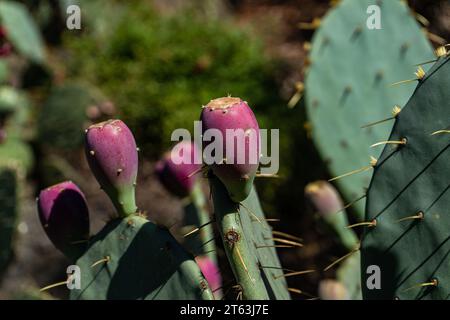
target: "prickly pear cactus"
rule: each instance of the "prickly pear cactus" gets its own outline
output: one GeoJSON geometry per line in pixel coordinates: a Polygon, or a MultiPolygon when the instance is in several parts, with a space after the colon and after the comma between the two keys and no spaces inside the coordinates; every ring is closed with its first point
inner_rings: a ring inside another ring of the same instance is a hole
{"type": "Polygon", "coordinates": [[[224,244],[225,250],[237,282],[240,287],[243,299],[252,300],[263,300],[270,299],[285,300],[290,298],[283,272],[274,245],[272,231],[266,221],[260,206],[256,192],[253,187],[249,196],[241,203],[237,203],[231,200],[226,189],[219,179],[210,173],[211,192],[213,197],[215,216],[224,244]]]}
{"type": "MultiPolygon", "coordinates": [[[[397,81],[414,77],[415,63],[433,58],[433,51],[425,36],[403,2],[395,0],[344,0],[331,10],[323,20],[313,39],[310,57],[311,64],[306,76],[305,91],[308,115],[312,125],[312,136],[332,176],[338,176],[369,165],[370,155],[378,158],[380,150],[370,149],[370,145],[388,137],[392,122],[362,129],[363,125],[386,118],[395,105],[403,106],[414,90],[412,83],[392,88],[388,85],[397,81]],[[367,29],[366,22],[370,16],[367,12],[369,5],[379,5],[381,17],[381,29],[367,29]]],[[[371,170],[337,180],[337,184],[347,201],[351,201],[361,196],[370,182],[371,170]]],[[[364,199],[354,205],[358,220],[364,217],[364,199]]]]}
{"type": "MultiPolygon", "coordinates": [[[[162,229],[137,212],[134,190],[138,168],[137,148],[133,135],[127,126],[121,120],[110,120],[91,126],[86,132],[85,152],[89,165],[100,185],[116,208],[119,217],[111,221],[97,234],[89,239],[85,239],[89,227],[87,207],[84,196],[78,187],[70,182],[65,182],[42,191],[38,201],[38,209],[41,222],[51,241],[72,260],[76,259],[76,264],[81,269],[80,289],[71,289],[71,299],[199,299],[210,300],[215,299],[193,256],[181,247],[167,229],[162,229]],[[87,247],[80,255],[78,251],[83,246],[87,247]],[[75,253],[71,246],[76,246],[75,253]]],[[[65,283],[78,282],[70,276],[65,283]]]]}
{"type": "Polygon", "coordinates": [[[10,168],[6,166],[2,166],[0,169],[0,244],[0,275],[4,271],[13,255],[13,244],[14,234],[18,217],[18,181],[17,172],[14,168],[10,168]]]}
{"type": "Polygon", "coordinates": [[[202,108],[201,117],[204,143],[203,148],[203,158],[208,166],[210,187],[214,205],[214,215],[224,246],[226,254],[240,290],[238,297],[248,300],[289,299],[289,293],[284,277],[274,246],[272,231],[263,214],[253,183],[259,165],[260,153],[260,134],[258,122],[247,102],[235,97],[223,97],[212,100],[202,108]],[[220,138],[224,144],[217,146],[209,141],[220,138]],[[210,155],[213,159],[208,159],[210,155]]]}
{"type": "Polygon", "coordinates": [[[449,299],[450,285],[448,276],[450,268],[449,190],[450,150],[450,105],[450,59],[448,55],[440,58],[419,83],[412,97],[397,118],[389,139],[391,141],[401,141],[405,143],[396,145],[386,145],[374,173],[368,192],[366,214],[366,221],[376,221],[364,232],[362,240],[362,278],[364,299],[449,299]],[[373,264],[380,268],[380,289],[369,290],[365,283],[376,285],[375,278],[363,271],[373,264]]]}

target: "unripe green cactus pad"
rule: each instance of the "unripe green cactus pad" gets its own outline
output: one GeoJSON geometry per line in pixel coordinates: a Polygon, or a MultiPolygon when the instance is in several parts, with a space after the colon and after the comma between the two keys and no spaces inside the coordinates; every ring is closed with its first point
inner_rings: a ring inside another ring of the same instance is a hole
{"type": "MultiPolygon", "coordinates": [[[[414,87],[411,83],[391,88],[390,84],[401,80],[413,78],[416,64],[433,58],[433,51],[424,34],[410,13],[409,9],[403,2],[395,0],[344,0],[333,9],[322,21],[321,26],[314,35],[310,58],[311,64],[307,73],[305,86],[308,115],[312,125],[312,136],[332,176],[338,176],[356,169],[369,165],[370,156],[378,157],[380,150],[370,149],[370,145],[381,140],[386,140],[392,125],[392,121],[367,128],[361,129],[363,125],[389,117],[389,113],[395,105],[403,106],[411,95],[414,87]],[[371,15],[367,13],[368,6],[377,4],[380,9],[381,29],[369,29],[365,23],[371,15]]],[[[337,180],[338,187],[349,202],[363,195],[370,181],[371,170],[337,180]]],[[[363,219],[364,199],[355,204],[355,210],[359,219],[363,219]]]]}
{"type": "Polygon", "coordinates": [[[167,230],[162,229],[139,215],[132,215],[125,218],[114,220],[108,223],[103,230],[91,239],[88,251],[75,263],[81,268],[81,290],[71,290],[71,299],[162,299],[213,300],[213,295],[198,266],[193,259],[176,241],[167,230]]]}
{"type": "Polygon", "coordinates": [[[450,217],[449,213],[450,195],[449,189],[450,153],[450,143],[448,131],[450,127],[450,57],[446,56],[440,58],[419,83],[412,97],[397,118],[389,139],[393,141],[406,139],[406,144],[397,146],[387,145],[384,149],[374,173],[367,195],[366,221],[376,220],[376,226],[365,230],[362,241],[362,273],[363,295],[364,299],[450,299],[450,285],[449,277],[450,263],[450,217]],[[365,270],[372,265],[379,266],[381,274],[381,289],[369,290],[365,282],[372,282],[365,270]]]}

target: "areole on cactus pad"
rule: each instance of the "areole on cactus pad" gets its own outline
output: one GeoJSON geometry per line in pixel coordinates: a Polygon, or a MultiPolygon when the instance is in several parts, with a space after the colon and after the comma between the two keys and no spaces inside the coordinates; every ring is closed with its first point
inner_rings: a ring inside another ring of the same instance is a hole
{"type": "MultiPolygon", "coordinates": [[[[85,199],[80,190],[72,182],[64,182],[43,190],[38,201],[39,215],[49,237],[57,248],[61,249],[80,269],[80,287],[72,289],[70,293],[71,299],[185,299],[210,300],[214,299],[212,292],[193,256],[185,250],[165,228],[160,227],[148,220],[143,214],[135,212],[134,184],[136,179],[138,163],[136,145],[132,133],[121,120],[110,120],[90,127],[86,133],[86,151],[91,169],[98,181],[108,194],[121,216],[108,222],[100,232],[88,239],[73,240],[85,236],[89,229],[85,199]],[[71,246],[79,243],[83,245],[75,255],[71,246]]],[[[48,289],[74,281],[70,274],[66,281],[45,287],[48,289]]]]}

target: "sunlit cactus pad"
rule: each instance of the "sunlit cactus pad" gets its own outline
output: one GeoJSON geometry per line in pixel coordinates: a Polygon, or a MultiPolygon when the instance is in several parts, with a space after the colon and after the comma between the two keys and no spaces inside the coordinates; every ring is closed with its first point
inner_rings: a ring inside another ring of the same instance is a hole
{"type": "MultiPolygon", "coordinates": [[[[371,156],[378,157],[380,149],[371,149],[370,145],[388,137],[393,122],[388,122],[364,129],[360,126],[379,120],[387,118],[395,105],[404,106],[414,89],[413,83],[393,87],[389,85],[400,80],[413,78],[416,64],[433,58],[433,51],[425,36],[406,5],[402,1],[344,0],[326,15],[314,36],[310,57],[311,64],[307,73],[305,88],[308,113],[312,126],[312,136],[332,175],[337,176],[368,165],[371,156]],[[381,29],[369,29],[365,23],[371,15],[367,13],[367,7],[375,4],[380,6],[381,29]]],[[[363,195],[373,172],[369,171],[337,180],[337,184],[348,202],[363,195]]],[[[355,204],[355,209],[361,219],[364,211],[364,199],[355,204]]]]}
{"type": "Polygon", "coordinates": [[[450,106],[450,57],[441,57],[420,83],[407,105],[398,116],[389,140],[400,141],[405,137],[407,144],[398,146],[386,145],[376,168],[368,193],[366,215],[367,222],[376,219],[376,227],[367,228],[362,241],[362,271],[363,295],[365,299],[450,299],[450,284],[449,280],[450,260],[450,194],[449,190],[450,154],[450,106]],[[378,265],[381,270],[381,290],[368,290],[365,285],[368,276],[365,271],[369,265],[378,265]]]}

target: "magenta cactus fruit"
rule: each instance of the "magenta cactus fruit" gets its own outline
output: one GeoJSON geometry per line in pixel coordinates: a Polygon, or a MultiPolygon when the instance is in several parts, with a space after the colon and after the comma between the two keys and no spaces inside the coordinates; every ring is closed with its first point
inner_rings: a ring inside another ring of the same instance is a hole
{"type": "Polygon", "coordinates": [[[344,206],[343,202],[336,189],[329,182],[325,181],[317,181],[308,184],[305,188],[305,196],[311,203],[317,212],[319,214],[324,217],[341,211],[344,206]]]}
{"type": "MultiPolygon", "coordinates": [[[[223,159],[217,159],[212,163],[205,162],[211,167],[213,172],[225,186],[230,197],[235,202],[240,202],[247,198],[251,190],[256,172],[259,166],[260,150],[260,135],[258,123],[254,114],[246,102],[237,97],[224,97],[210,101],[203,109],[201,114],[202,128],[204,139],[207,131],[211,129],[221,134],[223,142],[223,159]]],[[[205,152],[213,141],[209,142],[204,142],[204,158],[208,156],[208,152],[205,152]]]]}
{"type": "Polygon", "coordinates": [[[86,132],[86,137],[85,150],[89,165],[91,169],[103,190],[107,193],[117,210],[120,216],[126,216],[136,212],[137,208],[135,202],[135,189],[138,167],[138,157],[136,143],[132,133],[126,125],[120,120],[109,120],[90,126],[86,132]]]}
{"type": "Polygon", "coordinates": [[[325,279],[327,280],[322,280],[319,284],[319,288],[318,290],[320,299],[323,300],[349,300],[349,296],[348,295],[347,290],[344,285],[340,282],[335,280],[329,279],[325,279]]]}
{"type": "Polygon", "coordinates": [[[199,256],[195,258],[195,259],[201,271],[208,283],[210,287],[213,292],[216,299],[221,299],[222,293],[220,289],[222,285],[222,279],[220,271],[217,265],[209,257],[205,256],[199,256]]]}
{"type": "Polygon", "coordinates": [[[180,197],[186,197],[191,193],[198,175],[201,166],[196,159],[201,159],[200,151],[193,142],[183,141],[176,144],[171,151],[166,153],[160,161],[159,160],[155,167],[155,173],[162,184],[172,193],[180,197]]]}
{"type": "Polygon", "coordinates": [[[42,225],[47,235],[54,245],[67,256],[75,258],[81,255],[86,246],[89,235],[89,214],[86,202],[85,197],[79,188],[72,181],[66,181],[47,188],[41,191],[37,200],[38,214],[42,225]]]}

